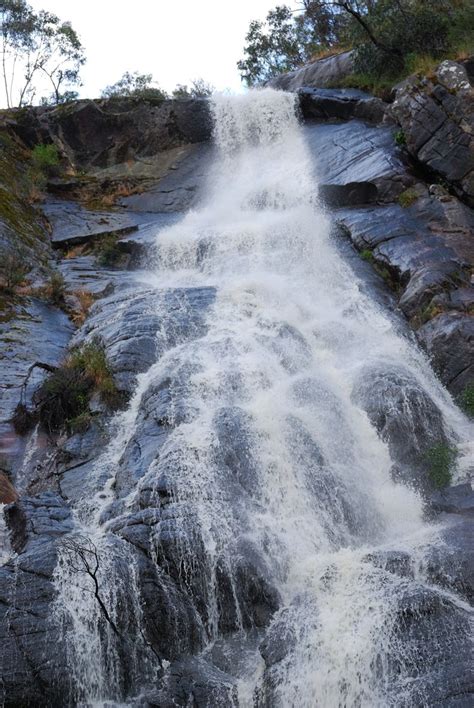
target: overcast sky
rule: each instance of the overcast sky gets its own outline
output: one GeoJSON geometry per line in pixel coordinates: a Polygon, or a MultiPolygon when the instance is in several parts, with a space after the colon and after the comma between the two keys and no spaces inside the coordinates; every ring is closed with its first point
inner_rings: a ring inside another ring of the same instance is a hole
{"type": "Polygon", "coordinates": [[[28,0],[34,8],[50,10],[65,20],[69,20],[80,36],[87,55],[87,62],[81,73],[84,85],[80,92],[82,96],[95,97],[108,84],[115,83],[126,70],[152,74],[162,88],[170,92],[178,83],[185,84],[196,78],[202,77],[220,90],[229,89],[236,91],[242,90],[236,63],[242,56],[245,34],[252,19],[264,19],[269,9],[278,4],[277,0],[28,0]]]}

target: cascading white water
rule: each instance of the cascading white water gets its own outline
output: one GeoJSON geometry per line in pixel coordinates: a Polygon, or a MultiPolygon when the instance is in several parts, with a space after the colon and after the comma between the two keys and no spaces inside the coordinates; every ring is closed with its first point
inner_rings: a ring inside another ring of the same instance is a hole
{"type": "MultiPolygon", "coordinates": [[[[113,494],[111,481],[127,444],[135,430],[142,399],[148,388],[182,371],[187,373],[178,394],[188,414],[176,422],[157,457],[125,502],[132,509],[141,488],[152,487],[164,473],[172,475],[174,500],[203,544],[205,560],[201,573],[207,611],[203,621],[209,643],[219,638],[220,614],[216,574],[220,563],[231,570],[242,541],[257,549],[282,601],[268,632],[284,627],[284,635],[294,637],[281,661],[270,669],[275,707],[388,706],[384,670],[399,576],[388,577],[365,559],[373,549],[406,549],[413,558],[435,532],[422,521],[422,503],[415,492],[392,481],[390,452],[351,395],[358,381],[381,367],[402,366],[440,407],[450,428],[462,435],[463,421],[430,371],[424,356],[396,330],[394,323],[366,295],[331,241],[329,223],[317,202],[314,169],[295,111],[295,96],[266,89],[237,97],[217,96],[213,102],[217,156],[203,206],[157,236],[157,269],[150,281],[159,290],[212,286],[217,294],[207,314],[205,333],[171,348],[141,379],[129,410],[117,417],[115,439],[96,466],[102,477],[108,468],[107,502],[113,494]],[[218,463],[220,444],[216,420],[229,407],[245,421],[253,471],[247,495],[239,500],[218,463]]],[[[106,641],[91,618],[94,596],[77,590],[65,555],[57,570],[60,612],[72,623],[71,641],[86,665],[78,667],[82,701],[105,699],[115,675],[97,660],[106,641]],[[107,680],[93,674],[92,668],[109,672],[107,680]]],[[[103,490],[80,510],[86,531],[99,549],[107,537],[107,527],[99,522],[103,490]]],[[[251,706],[263,677],[256,668],[240,678],[240,706],[251,706]]],[[[107,569],[100,571],[105,601],[115,604],[107,569]]],[[[237,625],[244,628],[235,588],[237,625]]],[[[193,551],[183,546],[183,564],[188,563],[193,551]]],[[[132,623],[140,622],[138,606],[132,623]]]]}

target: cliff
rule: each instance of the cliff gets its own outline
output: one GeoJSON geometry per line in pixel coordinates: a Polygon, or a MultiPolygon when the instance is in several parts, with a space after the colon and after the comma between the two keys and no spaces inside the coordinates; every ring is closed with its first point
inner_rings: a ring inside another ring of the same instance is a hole
{"type": "MultiPolygon", "coordinates": [[[[103,664],[115,682],[114,701],[138,692],[144,676],[156,685],[132,705],[186,705],[191,695],[195,706],[236,705],[239,684],[225,640],[249,654],[259,645],[264,662],[265,692],[259,705],[272,705],[275,676],[296,642],[281,626],[286,616],[298,615],[298,602],[286,609],[265,555],[248,532],[238,536],[231,561],[216,548],[214,575],[210,573],[200,526],[185,510],[205,488],[207,467],[195,457],[187,503],[177,497],[173,475],[183,462],[169,442],[173,434],[193,418],[184,396],[190,381],[199,382],[199,343],[216,300],[216,286],[190,282],[187,287],[151,286],[149,270],[157,261],[154,240],[200,201],[207,188],[213,153],[211,116],[207,100],[148,102],[129,100],[80,101],[66,106],[4,112],[0,119],[2,208],[0,215],[2,258],[21,270],[9,283],[2,270],[0,464],[5,521],[12,549],[0,570],[1,698],[7,706],[73,705],[76,675],[68,660],[68,640],[79,622],[95,624],[103,664]],[[92,618],[58,616],[57,596],[73,588],[73,570],[85,581],[101,579],[91,596],[92,618]],[[81,517],[84,501],[96,498],[101,483],[103,503],[97,523],[107,530],[107,545],[95,537],[71,540],[71,530],[88,529],[93,517],[81,517]],[[39,180],[29,169],[35,145],[54,144],[59,163],[39,180]],[[206,656],[199,653],[207,644],[215,610],[220,638],[206,656]],[[180,346],[189,346],[194,360],[180,359],[180,346]],[[149,372],[160,359],[165,369],[154,379],[149,372]],[[210,587],[217,597],[216,608],[209,599],[210,587]]],[[[395,330],[424,347],[438,376],[458,402],[471,411],[474,380],[473,205],[472,87],[465,67],[444,62],[431,79],[414,79],[397,88],[391,105],[358,91],[302,86],[298,91],[304,138],[318,177],[319,192],[313,195],[331,221],[333,242],[355,281],[393,320],[395,330]]],[[[467,620],[462,604],[451,601],[451,593],[472,602],[472,490],[468,482],[439,490],[425,455],[435,445],[448,450],[450,434],[439,403],[404,369],[387,360],[387,367],[354,387],[353,398],[390,449],[394,477],[419,491],[428,515],[449,514],[450,525],[440,531],[444,544],[431,550],[427,562],[430,590],[416,582],[415,559],[402,549],[375,551],[362,560],[389,585],[404,589],[394,620],[397,641],[411,648],[406,660],[419,680],[418,695],[431,704],[468,706],[470,692],[467,620]],[[426,665],[444,679],[431,680],[426,665]]],[[[229,497],[245,532],[247,506],[254,504],[259,472],[249,414],[234,403],[216,413],[208,467],[218,467],[223,499],[229,497]]],[[[341,495],[331,513],[350,527],[363,522],[365,497],[323,475],[314,481],[316,497],[329,509],[329,488],[341,495]]],[[[274,346],[289,373],[306,348],[291,328],[281,325],[274,346]]],[[[303,468],[307,456],[323,466],[322,455],[295,425],[295,460],[303,468]]],[[[189,258],[199,266],[220,244],[212,241],[212,228],[189,258]]],[[[228,371],[222,386],[233,392],[239,386],[239,371],[228,371]]],[[[313,70],[279,82],[284,89],[319,73],[313,70]]],[[[344,425],[338,407],[331,405],[334,437],[344,425]]],[[[95,676],[89,677],[99,699],[111,687],[95,676]]],[[[223,362],[233,343],[227,341],[219,355],[223,362]]],[[[330,567],[320,583],[331,586],[330,567]]]]}

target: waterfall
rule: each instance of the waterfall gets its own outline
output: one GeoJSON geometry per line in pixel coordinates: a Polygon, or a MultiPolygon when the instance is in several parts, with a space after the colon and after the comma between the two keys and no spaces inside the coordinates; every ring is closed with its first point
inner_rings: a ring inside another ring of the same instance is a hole
{"type": "Polygon", "coordinates": [[[155,269],[147,281],[160,295],[162,321],[160,359],[140,377],[129,407],[113,421],[113,440],[94,466],[97,493],[77,507],[77,534],[62,548],[56,574],[57,595],[56,612],[68,634],[73,675],[72,702],[94,703],[122,699],[130,685],[133,690],[166,674],[167,661],[157,661],[142,630],[140,568],[129,544],[114,533],[128,514],[139,513],[155,514],[149,536],[152,561],[171,578],[192,600],[202,657],[212,657],[212,647],[233,636],[243,641],[256,634],[260,649],[246,645],[252,659],[236,672],[238,690],[234,705],[314,708],[393,705],[390,662],[404,652],[393,629],[398,600],[406,590],[406,577],[389,573],[372,559],[395,550],[409,558],[411,576],[423,580],[423,549],[436,539],[437,529],[423,520],[423,505],[417,490],[394,479],[395,460],[368,417],[358,392],[377,376],[399,372],[442,412],[448,437],[462,439],[463,420],[430,370],[426,357],[400,332],[395,320],[367,295],[333,242],[329,220],[317,200],[317,177],[298,119],[293,95],[266,89],[235,97],[217,96],[212,101],[217,154],[202,205],[156,235],[155,269]],[[135,484],[115,500],[116,476],[131,440],[140,433],[141,411],[155,392],[166,391],[166,437],[135,484]],[[166,293],[175,293],[182,311],[190,307],[186,293],[210,293],[203,327],[182,337],[166,308],[166,293]],[[250,602],[249,574],[273,609],[262,619],[250,602]],[[127,633],[126,650],[134,659],[123,672],[123,649],[114,628],[127,633]],[[164,550],[165,530],[178,528],[180,540],[164,550]],[[90,583],[95,554],[104,559],[97,572],[98,594],[90,583]],[[107,619],[97,601],[97,593],[109,615],[107,619]]]}

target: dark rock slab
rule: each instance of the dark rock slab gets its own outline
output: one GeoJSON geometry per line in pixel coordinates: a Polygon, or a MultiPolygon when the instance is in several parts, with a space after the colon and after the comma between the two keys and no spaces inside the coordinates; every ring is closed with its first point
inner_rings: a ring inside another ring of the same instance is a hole
{"type": "Polygon", "coordinates": [[[313,62],[293,71],[275,77],[268,82],[267,86],[277,89],[281,89],[289,91],[294,91],[301,87],[321,87],[329,85],[341,80],[351,73],[353,69],[353,62],[352,51],[347,51],[313,62]]]}
{"type": "Polygon", "coordinates": [[[439,490],[432,494],[430,500],[430,506],[436,511],[454,514],[469,515],[474,515],[474,492],[471,483],[467,482],[462,484],[439,490]]]}
{"type": "Polygon", "coordinates": [[[433,187],[430,194],[420,191],[419,196],[409,208],[393,205],[337,210],[334,218],[343,227],[358,250],[369,250],[374,263],[387,271],[392,281],[399,285],[399,306],[416,327],[418,340],[433,358],[434,365],[442,380],[454,394],[460,394],[473,379],[473,316],[474,290],[471,283],[470,271],[474,263],[474,242],[471,237],[474,227],[474,213],[455,197],[433,187]]]}
{"type": "Polygon", "coordinates": [[[120,200],[120,205],[134,212],[150,212],[155,213],[184,212],[198,203],[202,195],[209,169],[213,150],[211,146],[206,144],[194,145],[180,162],[176,170],[171,170],[158,183],[146,189],[143,193],[131,195],[120,200]]]}
{"type": "Polygon", "coordinates": [[[426,453],[433,446],[439,444],[448,444],[449,440],[440,411],[424,389],[408,371],[388,365],[380,364],[376,367],[372,366],[362,371],[360,378],[353,391],[353,400],[365,411],[382,438],[388,443],[392,459],[396,462],[396,467],[393,471],[393,475],[426,494],[433,491],[434,487],[429,475],[429,465],[426,459],[426,453]]]}
{"type": "Polygon", "coordinates": [[[204,142],[210,138],[212,126],[207,99],[196,99],[153,101],[130,98],[82,100],[64,106],[50,107],[34,107],[13,114],[12,129],[32,148],[35,144],[53,142],[58,146],[71,166],[78,168],[105,167],[156,154],[184,144],[204,142]]]}
{"type": "Polygon", "coordinates": [[[440,314],[421,326],[417,332],[418,338],[432,358],[433,365],[443,382],[454,395],[461,394],[474,378],[474,316],[458,312],[449,312],[440,314]]]}
{"type": "MultiPolygon", "coordinates": [[[[61,311],[39,300],[31,298],[22,306],[17,309],[16,317],[0,324],[0,351],[1,373],[0,400],[1,407],[0,426],[0,454],[14,457],[22,451],[23,443],[13,432],[11,421],[14,410],[20,400],[23,385],[33,364],[39,362],[55,367],[63,357],[67,346],[73,334],[74,328],[66,315],[61,311]]],[[[30,402],[34,390],[44,378],[46,374],[44,369],[35,367],[28,379],[28,384],[23,393],[23,398],[26,403],[30,402]]]]}
{"type": "Polygon", "coordinates": [[[76,245],[85,243],[95,238],[110,235],[125,235],[137,229],[137,220],[127,213],[110,211],[95,211],[87,209],[75,202],[67,201],[55,201],[49,200],[43,207],[44,212],[52,225],[51,242],[54,248],[66,248],[76,245]]]}
{"type": "Polygon", "coordinates": [[[395,651],[388,656],[389,672],[387,679],[391,698],[399,706],[406,707],[416,705],[444,706],[448,705],[469,706],[474,692],[474,676],[468,612],[454,601],[446,597],[441,593],[415,583],[409,583],[398,598],[392,640],[395,651]]]}
{"type": "Polygon", "coordinates": [[[132,392],[137,374],[144,371],[157,361],[159,355],[187,337],[198,337],[204,326],[204,313],[213,300],[215,293],[213,288],[179,289],[167,291],[160,291],[144,286],[137,277],[135,281],[125,284],[115,293],[97,302],[91,310],[90,315],[85,325],[73,341],[78,344],[84,341],[96,338],[104,344],[108,360],[120,390],[132,392]],[[180,322],[171,327],[167,328],[166,323],[171,323],[175,318],[180,322]]]}
{"type": "Polygon", "coordinates": [[[13,533],[13,541],[22,554],[0,567],[0,659],[0,699],[5,706],[53,706],[66,704],[69,687],[69,676],[63,632],[55,620],[51,610],[55,595],[52,577],[56,563],[56,541],[72,529],[70,512],[59,497],[49,492],[35,497],[24,498],[21,502],[8,508],[7,518],[13,533]],[[55,652],[48,651],[54,645],[55,652]]]}
{"type": "Polygon", "coordinates": [[[226,706],[226,708],[239,708],[237,681],[229,674],[220,670],[202,658],[191,657],[174,663],[170,666],[161,682],[161,687],[156,691],[147,693],[137,705],[147,706],[147,708],[172,708],[176,706],[202,708],[210,708],[220,706],[226,706]]]}
{"type": "Polygon", "coordinates": [[[371,95],[355,89],[327,89],[321,88],[313,89],[305,87],[298,90],[301,111],[303,118],[307,120],[330,121],[335,119],[346,120],[357,119],[373,123],[381,123],[384,117],[386,105],[382,100],[371,95]]]}
{"type": "Polygon", "coordinates": [[[407,172],[402,160],[401,154],[394,141],[391,128],[371,127],[359,121],[354,120],[347,123],[310,125],[305,126],[304,133],[309,148],[314,157],[321,199],[331,206],[348,206],[380,202],[384,203],[392,201],[414,181],[407,172]]]}
{"type": "MultiPolygon", "coordinates": [[[[430,581],[459,595],[472,603],[474,599],[474,523],[471,512],[469,516],[465,514],[465,506],[459,511],[459,499],[456,499],[455,503],[450,505],[456,508],[456,515],[450,515],[446,517],[448,520],[445,527],[440,530],[439,537],[439,542],[428,549],[425,561],[425,569],[430,581]]],[[[465,499],[471,498],[472,505],[472,489],[470,495],[466,495],[465,499]]],[[[448,497],[455,495],[450,495],[448,489],[448,497]]],[[[460,496],[458,491],[456,497],[460,496]]]]}

